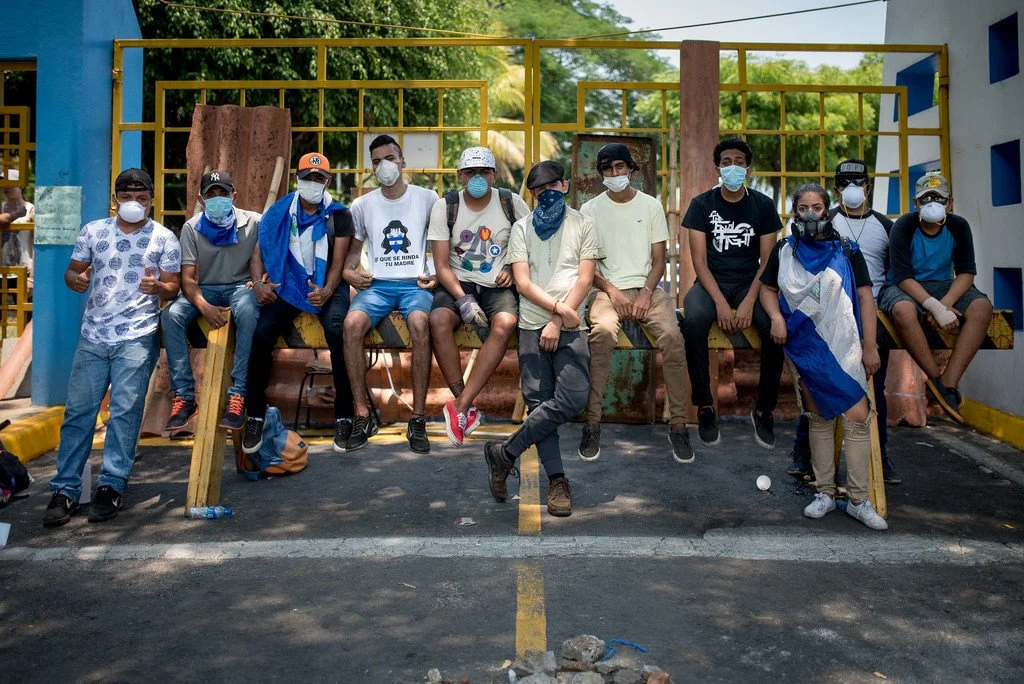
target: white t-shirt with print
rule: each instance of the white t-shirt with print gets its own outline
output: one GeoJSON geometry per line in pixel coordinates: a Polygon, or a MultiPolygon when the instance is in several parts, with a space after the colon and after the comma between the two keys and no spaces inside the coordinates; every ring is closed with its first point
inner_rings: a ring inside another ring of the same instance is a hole
{"type": "MultiPolygon", "coordinates": [[[[461,192],[456,221],[450,232],[447,223],[448,204],[444,198],[437,200],[431,212],[428,236],[429,241],[449,241],[449,264],[459,281],[473,283],[486,287],[494,287],[496,277],[506,265],[508,243],[512,225],[502,207],[497,189],[492,189],[489,203],[480,211],[472,211],[466,204],[465,190],[461,192]]],[[[518,220],[531,212],[521,197],[513,192],[512,199],[514,218],[518,220]]]]}
{"type": "Polygon", "coordinates": [[[180,249],[178,240],[169,229],[151,220],[142,228],[130,234],[122,232],[114,217],[89,222],[79,232],[71,259],[89,264],[93,267],[90,292],[81,328],[82,335],[92,343],[109,346],[156,333],[159,317],[159,297],[142,293],[140,286],[147,267],[156,278],[160,271],[175,273],[180,271],[180,249]]]}
{"type": "Polygon", "coordinates": [[[351,211],[356,239],[365,242],[368,250],[370,273],[374,279],[389,280],[405,280],[414,279],[426,273],[427,231],[431,210],[439,196],[432,190],[410,184],[401,198],[393,200],[386,198],[379,189],[355,199],[351,206],[351,211]]]}

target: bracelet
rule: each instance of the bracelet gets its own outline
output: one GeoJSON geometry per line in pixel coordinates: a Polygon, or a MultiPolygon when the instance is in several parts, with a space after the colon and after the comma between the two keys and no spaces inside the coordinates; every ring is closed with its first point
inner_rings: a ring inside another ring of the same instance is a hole
{"type": "Polygon", "coordinates": [[[645,285],[643,288],[643,290],[647,291],[652,297],[654,293],[650,288],[645,285]]]}
{"type": "Polygon", "coordinates": [[[558,315],[557,310],[557,308],[560,302],[556,300],[554,306],[553,304],[552,313],[554,315],[558,315]]]}

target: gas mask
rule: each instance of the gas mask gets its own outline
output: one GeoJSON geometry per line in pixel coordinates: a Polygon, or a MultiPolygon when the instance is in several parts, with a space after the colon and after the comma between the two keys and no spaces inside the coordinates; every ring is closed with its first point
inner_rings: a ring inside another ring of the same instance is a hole
{"type": "Polygon", "coordinates": [[[831,222],[826,215],[818,216],[811,212],[807,212],[802,215],[793,217],[791,228],[793,234],[798,240],[811,241],[816,240],[819,236],[828,237],[833,237],[836,233],[831,222]]]}

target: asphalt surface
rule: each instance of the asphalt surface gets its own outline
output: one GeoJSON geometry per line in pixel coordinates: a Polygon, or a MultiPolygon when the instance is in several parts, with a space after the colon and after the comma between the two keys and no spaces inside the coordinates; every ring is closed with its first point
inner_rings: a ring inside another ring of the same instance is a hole
{"type": "Polygon", "coordinates": [[[39,526],[55,461],[51,453],[29,465],[38,480],[28,497],[0,510],[0,521],[12,524],[8,547],[0,555],[0,649],[6,681],[295,680],[354,682],[420,682],[430,667],[475,682],[508,681],[501,664],[516,655],[518,570],[528,564],[540,570],[548,649],[579,633],[622,638],[648,647],[647,660],[668,670],[676,681],[881,681],[876,672],[892,681],[1018,681],[1024,658],[1024,455],[995,441],[940,423],[935,428],[890,430],[890,452],[906,482],[887,488],[890,531],[874,533],[838,511],[817,522],[800,515],[811,494],[786,474],[791,433],[782,425],[772,453],[755,446],[748,423],[723,421],[723,444],[684,466],[671,461],[665,426],[605,426],[601,460],[586,464],[574,458],[580,426],[562,428],[563,458],[573,487],[574,515],[561,520],[543,513],[540,538],[518,535],[518,501],[494,503],[487,490],[481,440],[457,450],[436,437],[429,457],[409,453],[402,442],[378,443],[349,455],[335,455],[327,444],[313,445],[308,469],[300,475],[254,483],[237,476],[227,459],[222,501],[236,509],[234,519],[192,522],[182,516],[189,455],[184,447],[141,447],[125,509],[116,520],[95,526],[79,515],[58,531],[39,526]],[[767,494],[753,486],[760,473],[774,480],[767,494]],[[467,517],[478,524],[458,527],[455,519],[467,517]]]}

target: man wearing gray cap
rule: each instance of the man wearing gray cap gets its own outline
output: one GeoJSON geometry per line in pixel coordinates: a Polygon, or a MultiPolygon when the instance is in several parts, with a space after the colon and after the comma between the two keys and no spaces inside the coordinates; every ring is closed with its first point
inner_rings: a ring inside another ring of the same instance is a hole
{"type": "Polygon", "coordinates": [[[446,432],[452,443],[458,446],[480,423],[480,415],[473,402],[504,357],[508,341],[516,329],[518,308],[507,252],[512,223],[529,213],[526,203],[508,189],[493,187],[496,181],[496,159],[486,147],[470,147],[461,154],[458,176],[465,190],[449,192],[432,207],[428,231],[439,287],[434,295],[430,318],[432,346],[437,363],[455,398],[442,408],[446,432]],[[462,322],[474,326],[485,338],[471,373],[464,383],[460,356],[453,330],[462,322]]]}
{"type": "Polygon", "coordinates": [[[914,203],[917,210],[900,217],[892,227],[889,246],[890,266],[885,285],[878,295],[879,308],[891,316],[904,347],[927,376],[927,385],[944,411],[957,422],[964,423],[960,410],[962,399],[957,386],[963,374],[984,340],[992,314],[992,302],[974,286],[976,267],[971,228],[965,218],[948,212],[952,209],[952,196],[949,181],[937,172],[928,172],[916,182],[914,203]],[[937,330],[960,331],[945,368],[941,372],[931,352],[921,324],[922,316],[937,330]]]}
{"type": "Polygon", "coordinates": [[[568,187],[561,164],[547,160],[532,167],[525,182],[537,204],[534,212],[514,224],[509,242],[508,257],[520,296],[519,355],[522,392],[530,415],[507,441],[487,441],[485,448],[490,490],[497,502],[507,500],[507,478],[515,469],[516,459],[533,444],[549,479],[547,510],[552,516],[571,516],[571,492],[561,462],[558,428],[575,417],[585,406],[590,390],[589,352],[584,314],[585,300],[590,289],[597,262],[603,255],[592,220],[565,205],[565,197],[568,187]]]}
{"type": "Polygon", "coordinates": [[[261,214],[234,207],[236,195],[230,173],[215,169],[200,178],[199,213],[185,223],[180,234],[181,251],[181,294],[160,314],[174,398],[171,413],[165,429],[169,431],[181,430],[197,412],[193,371],[190,362],[186,329],[201,314],[214,330],[227,324],[224,312],[229,311],[236,328],[232,383],[227,392],[227,405],[219,426],[229,430],[239,430],[244,423],[247,372],[251,345],[259,315],[259,305],[252,289],[248,288],[250,261],[257,242],[258,226],[261,214]]]}
{"type": "Polygon", "coordinates": [[[607,190],[584,204],[580,212],[593,219],[605,255],[594,278],[594,285],[599,290],[589,309],[592,383],[579,450],[582,461],[595,461],[599,456],[602,403],[612,355],[623,320],[636,321],[654,339],[663,356],[663,372],[670,417],[669,440],[676,463],[691,463],[694,458],[687,428],[685,399],[686,373],[684,343],[673,306],[659,284],[665,274],[668,228],[663,207],[657,199],[630,186],[631,174],[638,169],[626,144],[610,143],[598,151],[596,165],[607,190]]]}

